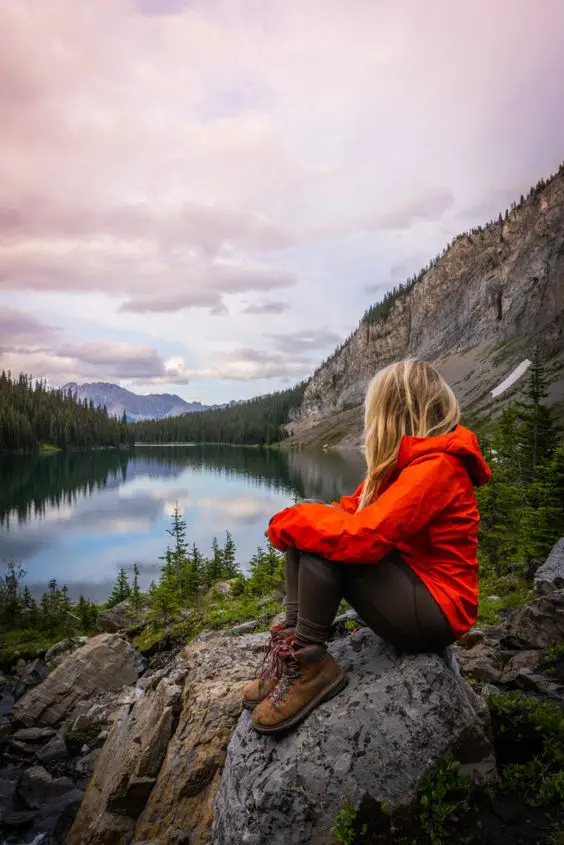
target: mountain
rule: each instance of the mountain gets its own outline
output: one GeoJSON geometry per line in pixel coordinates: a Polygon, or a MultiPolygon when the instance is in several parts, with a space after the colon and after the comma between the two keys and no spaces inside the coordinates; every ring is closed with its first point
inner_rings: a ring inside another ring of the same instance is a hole
{"type": "Polygon", "coordinates": [[[70,390],[76,395],[78,399],[92,401],[97,406],[105,405],[110,415],[121,417],[125,411],[128,421],[132,422],[151,419],[160,419],[178,415],[206,410],[206,406],[198,402],[188,403],[176,394],[156,394],[140,395],[114,384],[101,382],[80,384],[72,383],[67,383],[62,390],[70,390]]]}
{"type": "MultiPolygon", "coordinates": [[[[358,328],[313,375],[305,391],[303,401],[287,426],[292,442],[351,445],[361,442],[362,403],[369,381],[380,368],[411,355],[434,363],[453,387],[467,416],[478,420],[495,414],[507,399],[520,391],[532,352],[536,347],[545,359],[559,366],[564,364],[564,164],[553,178],[541,182],[496,221],[459,236],[426,269],[366,312],[358,328]]],[[[551,401],[564,409],[564,366],[551,387],[551,401]]]]}

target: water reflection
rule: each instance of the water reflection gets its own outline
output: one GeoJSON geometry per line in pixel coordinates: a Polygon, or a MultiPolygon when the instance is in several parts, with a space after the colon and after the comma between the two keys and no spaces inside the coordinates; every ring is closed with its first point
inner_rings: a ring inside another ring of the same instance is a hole
{"type": "Polygon", "coordinates": [[[136,561],[140,567],[144,586],[158,573],[171,511],[177,501],[189,526],[189,539],[207,552],[214,536],[220,538],[227,529],[234,535],[240,563],[244,565],[258,544],[264,543],[263,531],[272,513],[288,504],[294,495],[330,500],[354,489],[363,474],[363,464],[360,454],[340,453],[283,452],[227,447],[184,446],[180,447],[141,447],[131,454],[111,452],[70,453],[51,456],[11,456],[0,458],[0,558],[20,560],[28,573],[27,580],[37,592],[52,576],[67,583],[74,597],[82,591],[93,599],[105,599],[120,565],[131,568],[136,561]]]}

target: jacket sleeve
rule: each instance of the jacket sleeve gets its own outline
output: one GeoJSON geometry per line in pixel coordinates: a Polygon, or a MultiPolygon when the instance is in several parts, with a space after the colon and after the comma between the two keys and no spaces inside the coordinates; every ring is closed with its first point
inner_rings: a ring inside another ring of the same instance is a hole
{"type": "Polygon", "coordinates": [[[317,554],[331,560],[354,563],[373,563],[379,561],[404,539],[422,530],[460,494],[460,473],[465,471],[456,461],[441,453],[421,457],[405,468],[397,479],[376,501],[359,512],[349,513],[327,505],[302,504],[281,512],[274,517],[268,529],[268,536],[274,546],[280,549],[292,547],[317,554]]]}
{"type": "Polygon", "coordinates": [[[364,484],[364,482],[362,482],[352,495],[342,497],[339,501],[332,502],[332,505],[339,508],[348,513],[352,513],[356,512],[364,484]]]}

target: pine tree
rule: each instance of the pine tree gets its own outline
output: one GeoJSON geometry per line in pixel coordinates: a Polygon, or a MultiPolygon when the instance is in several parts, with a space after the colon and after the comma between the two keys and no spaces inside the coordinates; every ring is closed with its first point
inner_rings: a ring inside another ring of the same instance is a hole
{"type": "Polygon", "coordinates": [[[550,458],[558,442],[558,431],[555,419],[554,409],[543,402],[548,396],[550,380],[550,374],[538,351],[535,350],[528,373],[528,384],[525,393],[525,401],[519,405],[520,431],[519,450],[523,460],[523,469],[526,481],[531,482],[535,480],[539,464],[550,458]]]}
{"type": "Polygon", "coordinates": [[[522,531],[524,539],[525,556],[527,560],[544,559],[550,551],[555,542],[564,535],[564,447],[559,447],[554,452],[550,459],[539,465],[536,479],[528,491],[529,507],[523,516],[522,531]]]}
{"type": "Polygon", "coordinates": [[[119,571],[116,582],[109,599],[108,598],[107,607],[110,608],[129,598],[131,594],[131,587],[125,569],[121,568],[119,571]]]}
{"type": "Polygon", "coordinates": [[[134,572],[133,583],[131,593],[131,597],[133,606],[136,612],[140,611],[141,603],[141,593],[139,583],[139,576],[140,572],[139,567],[136,562],[133,567],[133,574],[134,572]]]}
{"type": "Polygon", "coordinates": [[[19,620],[22,610],[22,603],[20,593],[20,585],[22,580],[25,576],[24,570],[13,561],[9,561],[4,575],[0,580],[0,620],[8,627],[15,626],[19,620]]]}
{"type": "Polygon", "coordinates": [[[224,547],[221,554],[222,556],[222,561],[223,577],[227,579],[235,578],[239,573],[239,567],[236,561],[236,548],[231,533],[226,530],[226,539],[224,547]]]}
{"type": "Polygon", "coordinates": [[[221,580],[224,574],[223,557],[223,550],[219,548],[219,544],[215,536],[212,541],[212,557],[207,562],[206,571],[207,581],[209,586],[213,585],[216,581],[221,580]]]}
{"type": "Polygon", "coordinates": [[[177,585],[174,577],[166,576],[160,579],[160,584],[152,590],[151,599],[152,615],[158,619],[163,624],[166,629],[169,626],[173,616],[180,608],[177,585]]]}

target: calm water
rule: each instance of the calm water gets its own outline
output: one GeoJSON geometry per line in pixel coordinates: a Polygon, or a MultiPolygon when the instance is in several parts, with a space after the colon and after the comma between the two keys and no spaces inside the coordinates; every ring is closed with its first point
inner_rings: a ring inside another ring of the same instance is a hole
{"type": "Polygon", "coordinates": [[[98,602],[107,598],[119,567],[131,570],[135,562],[140,566],[143,587],[158,576],[161,556],[167,545],[170,513],[177,502],[188,524],[188,538],[206,554],[215,535],[221,541],[226,530],[232,532],[243,569],[258,545],[265,543],[264,530],[272,513],[290,504],[294,495],[328,500],[353,491],[363,474],[362,455],[354,453],[275,452],[229,447],[194,446],[140,447],[131,454],[104,452],[59,454],[50,456],[0,456],[0,562],[11,559],[21,562],[27,574],[26,581],[35,592],[41,592],[51,577],[67,584],[73,598],[81,593],[98,602]]]}

